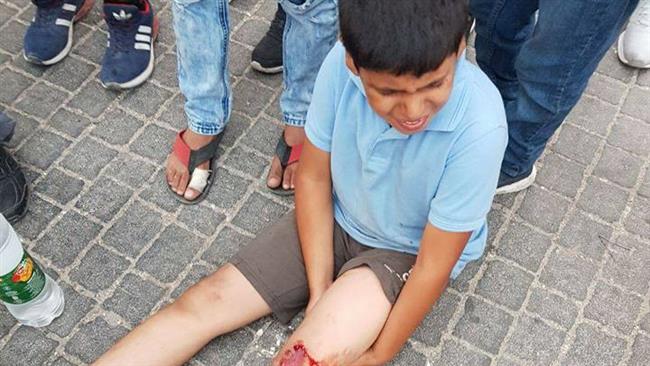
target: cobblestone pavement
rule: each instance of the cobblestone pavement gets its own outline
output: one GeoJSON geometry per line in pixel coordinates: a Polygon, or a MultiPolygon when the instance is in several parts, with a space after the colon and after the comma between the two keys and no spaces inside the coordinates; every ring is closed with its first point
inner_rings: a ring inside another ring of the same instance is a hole
{"type": "MultiPolygon", "coordinates": [[[[16,227],[25,245],[65,289],[66,312],[43,331],[17,325],[5,310],[0,308],[0,365],[77,365],[91,362],[133,326],[170,301],[199,278],[215,269],[255,233],[291,208],[292,202],[265,192],[263,178],[280,130],[278,102],[282,76],[259,76],[247,66],[253,45],[263,36],[276,7],[271,0],[235,0],[231,7],[232,39],[230,56],[235,110],[224,141],[215,185],[206,201],[194,208],[177,205],[163,184],[162,165],[175,132],[185,125],[176,77],[173,33],[169,3],[156,3],[162,23],[155,74],[149,82],[135,90],[119,94],[103,90],[96,79],[107,35],[97,4],[91,14],[75,28],[76,43],[70,56],[59,64],[46,69],[27,65],[20,55],[22,35],[34,9],[27,0],[0,0],[0,107],[20,123],[11,147],[32,181],[33,193],[29,215],[16,227]]],[[[541,163],[538,182],[526,192],[497,198],[490,216],[490,243],[484,259],[471,265],[450,287],[398,357],[395,365],[649,365],[650,353],[650,73],[622,67],[610,51],[592,79],[587,92],[550,145],[541,163]]],[[[212,342],[189,363],[193,365],[264,365],[291,329],[267,318],[212,342]]]]}

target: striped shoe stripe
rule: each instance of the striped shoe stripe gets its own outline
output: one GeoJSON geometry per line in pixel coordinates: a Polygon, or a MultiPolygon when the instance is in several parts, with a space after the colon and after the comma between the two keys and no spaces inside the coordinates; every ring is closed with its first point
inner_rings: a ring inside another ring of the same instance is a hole
{"type": "Polygon", "coordinates": [[[151,34],[152,32],[152,31],[151,27],[143,25],[140,25],[138,28],[138,32],[146,34],[151,34]]]}
{"type": "Polygon", "coordinates": [[[151,46],[147,43],[136,42],[134,45],[134,48],[140,50],[150,50],[151,48],[151,46]]]}
{"type": "Polygon", "coordinates": [[[136,34],[135,39],[137,41],[145,42],[150,43],[151,41],[151,37],[147,35],[140,34],[136,34]]]}
{"type": "Polygon", "coordinates": [[[61,25],[69,27],[71,26],[71,22],[70,21],[65,19],[57,18],[55,24],[57,25],[61,25]]]}
{"type": "Polygon", "coordinates": [[[72,4],[65,3],[62,7],[63,10],[74,12],[77,8],[76,5],[72,4]]]}

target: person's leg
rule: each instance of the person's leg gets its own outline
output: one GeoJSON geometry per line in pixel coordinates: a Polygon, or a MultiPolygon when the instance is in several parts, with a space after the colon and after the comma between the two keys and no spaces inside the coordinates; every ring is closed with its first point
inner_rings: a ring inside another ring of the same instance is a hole
{"type": "MultiPolygon", "coordinates": [[[[186,100],[185,111],[189,129],[184,135],[184,140],[190,148],[194,150],[205,146],[224,130],[230,115],[231,108],[230,89],[227,70],[229,29],[228,4],[226,0],[174,0],[172,7],[176,40],[179,86],[186,100]]],[[[177,194],[188,200],[193,200],[201,193],[193,189],[187,189],[192,174],[176,155],[171,154],[167,160],[166,173],[168,183],[177,194]]],[[[208,162],[198,166],[199,169],[208,169],[208,162]]]]}
{"type": "MultiPolygon", "coordinates": [[[[338,32],[337,0],[278,0],[286,13],[283,42],[284,88],[280,101],[285,126],[284,135],[285,140],[289,146],[301,144],[304,140],[304,126],[316,76],[325,57],[335,43],[338,32]]],[[[291,164],[283,171],[277,155],[272,162],[267,182],[268,187],[275,188],[282,184],[284,189],[291,189],[293,182],[293,174],[298,164],[291,164]]]]}

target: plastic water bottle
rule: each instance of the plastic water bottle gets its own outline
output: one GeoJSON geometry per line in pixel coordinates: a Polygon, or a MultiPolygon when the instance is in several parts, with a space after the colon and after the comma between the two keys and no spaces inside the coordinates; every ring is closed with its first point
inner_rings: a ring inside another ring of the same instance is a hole
{"type": "Polygon", "coordinates": [[[0,214],[0,299],[15,318],[22,324],[34,327],[41,327],[49,325],[52,321],[62,313],[64,306],[64,299],[62,290],[40,267],[36,261],[24,250],[17,235],[4,216],[0,214]]]}

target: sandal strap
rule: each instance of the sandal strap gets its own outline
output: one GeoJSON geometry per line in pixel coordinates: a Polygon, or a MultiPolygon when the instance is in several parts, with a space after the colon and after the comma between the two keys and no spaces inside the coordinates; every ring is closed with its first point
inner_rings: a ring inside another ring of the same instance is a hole
{"type": "Polygon", "coordinates": [[[302,152],[303,144],[298,144],[293,146],[289,146],[286,142],[284,138],[284,134],[282,134],[278,141],[276,146],[275,153],[278,157],[280,161],[282,167],[285,168],[289,165],[298,161],[302,152]]]}
{"type": "Polygon", "coordinates": [[[183,135],[188,130],[183,130],[177,134],[175,142],[172,151],[187,168],[190,173],[199,165],[204,162],[210,160],[216,157],[219,143],[223,137],[223,132],[222,132],[214,137],[216,138],[206,145],[196,150],[193,150],[187,145],[183,139],[183,135]]]}

